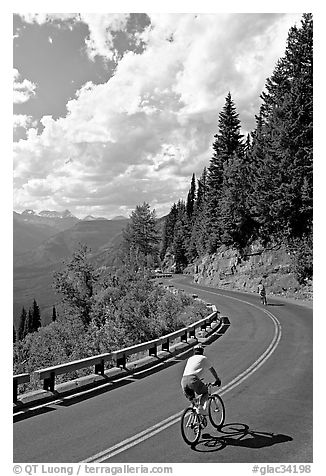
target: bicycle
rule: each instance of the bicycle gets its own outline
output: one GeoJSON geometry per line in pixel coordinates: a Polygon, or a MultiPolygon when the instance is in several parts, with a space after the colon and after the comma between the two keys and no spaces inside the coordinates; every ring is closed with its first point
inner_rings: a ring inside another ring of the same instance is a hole
{"type": "MultiPolygon", "coordinates": [[[[192,406],[186,408],[183,413],[181,419],[181,433],[184,440],[188,445],[193,446],[199,441],[202,431],[207,425],[207,416],[199,414],[200,395],[192,401],[192,406]]],[[[216,393],[211,393],[211,387],[214,386],[210,383],[207,384],[208,390],[208,399],[207,403],[208,407],[208,416],[211,423],[216,429],[220,429],[223,425],[225,420],[225,407],[222,398],[216,393]]]]}

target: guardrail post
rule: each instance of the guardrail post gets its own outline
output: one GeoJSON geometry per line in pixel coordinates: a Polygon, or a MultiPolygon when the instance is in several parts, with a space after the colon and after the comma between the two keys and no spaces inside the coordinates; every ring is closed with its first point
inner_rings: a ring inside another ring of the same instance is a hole
{"type": "Polygon", "coordinates": [[[13,382],[13,402],[16,403],[18,399],[18,382],[19,381],[15,380],[13,382]]]}
{"type": "Polygon", "coordinates": [[[196,338],[196,334],[195,327],[190,327],[192,328],[188,329],[189,334],[189,338],[196,338]]]}
{"type": "Polygon", "coordinates": [[[169,339],[166,339],[166,341],[162,343],[162,351],[165,351],[169,352],[169,339]]]}
{"type": "Polygon", "coordinates": [[[124,354],[123,353],[121,357],[120,355],[120,357],[116,359],[116,366],[119,367],[125,368],[126,364],[126,355],[124,354]]]}
{"type": "Polygon", "coordinates": [[[155,356],[156,358],[157,354],[157,345],[155,342],[152,347],[149,348],[149,356],[155,356]]]}
{"type": "Polygon", "coordinates": [[[52,392],[54,392],[55,380],[55,373],[54,371],[50,373],[50,377],[44,379],[43,388],[44,390],[48,390],[52,392]]]}
{"type": "Polygon", "coordinates": [[[187,342],[187,328],[184,333],[180,336],[181,338],[181,342],[187,342]]]}
{"type": "Polygon", "coordinates": [[[95,364],[95,374],[99,374],[104,375],[104,359],[102,359],[99,363],[95,364]]]}

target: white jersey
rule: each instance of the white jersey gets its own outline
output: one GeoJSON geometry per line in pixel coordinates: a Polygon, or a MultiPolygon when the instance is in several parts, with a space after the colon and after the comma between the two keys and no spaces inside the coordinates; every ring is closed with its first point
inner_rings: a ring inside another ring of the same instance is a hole
{"type": "Polygon", "coordinates": [[[203,378],[207,370],[212,367],[212,365],[210,361],[205,356],[201,355],[194,355],[188,359],[186,366],[184,370],[183,376],[196,375],[199,377],[197,378],[203,378]]]}

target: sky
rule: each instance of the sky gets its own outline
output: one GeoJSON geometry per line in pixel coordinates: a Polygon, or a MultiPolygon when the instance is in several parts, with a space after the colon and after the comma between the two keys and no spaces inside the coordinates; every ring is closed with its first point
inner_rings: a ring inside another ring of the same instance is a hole
{"type": "Polygon", "coordinates": [[[225,102],[226,95],[230,92],[241,122],[242,133],[246,135],[255,128],[255,116],[259,111],[261,93],[279,58],[284,55],[288,31],[292,25],[300,25],[301,13],[56,13],[15,13],[13,17],[13,90],[14,106],[13,157],[14,211],[21,212],[26,209],[41,210],[69,210],[80,219],[89,214],[111,218],[117,215],[129,216],[138,204],[147,202],[159,217],[169,212],[173,203],[186,198],[193,172],[198,179],[204,167],[209,165],[214,137],[218,130],[218,116],[225,102]]]}

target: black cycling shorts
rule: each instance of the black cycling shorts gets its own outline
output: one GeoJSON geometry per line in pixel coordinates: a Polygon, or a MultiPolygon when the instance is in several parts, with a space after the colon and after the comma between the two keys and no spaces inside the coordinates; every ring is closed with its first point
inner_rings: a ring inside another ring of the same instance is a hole
{"type": "Polygon", "coordinates": [[[206,394],[208,393],[208,389],[206,385],[195,375],[191,375],[187,376],[183,376],[181,381],[181,385],[184,393],[186,397],[190,400],[192,400],[196,396],[195,394],[201,395],[206,394]]]}

